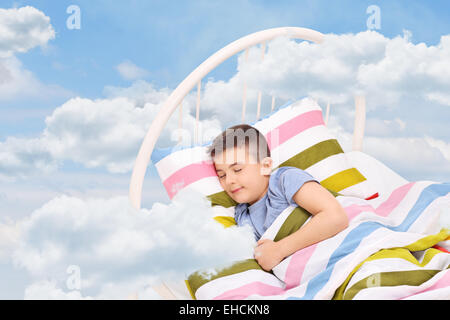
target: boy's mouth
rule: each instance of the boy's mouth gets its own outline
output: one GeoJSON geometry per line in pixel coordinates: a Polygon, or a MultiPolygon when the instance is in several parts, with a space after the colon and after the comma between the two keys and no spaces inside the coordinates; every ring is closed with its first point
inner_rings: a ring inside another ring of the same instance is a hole
{"type": "Polygon", "coordinates": [[[232,190],[232,193],[235,193],[241,190],[242,188],[243,187],[239,188],[238,188],[234,190],[232,190]]]}

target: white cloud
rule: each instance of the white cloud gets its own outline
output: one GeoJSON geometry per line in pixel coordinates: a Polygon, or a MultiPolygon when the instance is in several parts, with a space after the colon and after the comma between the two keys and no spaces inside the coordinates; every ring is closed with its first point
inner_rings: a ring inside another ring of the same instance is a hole
{"type": "Polygon", "coordinates": [[[36,173],[43,174],[48,173],[56,169],[57,164],[49,149],[47,144],[41,139],[27,139],[11,137],[8,137],[5,142],[0,142],[0,179],[10,181],[18,177],[23,178],[36,173]]]}
{"type": "Polygon", "coordinates": [[[155,109],[155,105],[149,105],[144,108],[136,108],[132,101],[125,98],[121,98],[98,100],[76,98],[70,100],[54,111],[46,120],[46,127],[41,138],[49,146],[52,156],[57,159],[69,159],[76,162],[82,163],[89,168],[104,166],[112,172],[125,172],[131,169],[132,161],[138,149],[138,145],[145,133],[146,126],[150,123],[155,109]]]}
{"type": "Polygon", "coordinates": [[[431,101],[433,101],[438,103],[442,105],[450,106],[450,94],[449,94],[442,92],[431,92],[426,95],[426,97],[431,101]]]}
{"type": "Polygon", "coordinates": [[[29,6],[9,9],[0,9],[0,101],[8,101],[35,98],[48,101],[52,98],[66,98],[72,95],[72,93],[58,85],[52,85],[44,84],[30,71],[24,68],[20,60],[13,55],[16,53],[24,53],[35,47],[39,46],[45,48],[48,42],[55,38],[55,32],[50,22],[50,18],[36,8],[29,6]]]}
{"type": "Polygon", "coordinates": [[[9,219],[2,223],[0,221],[0,262],[5,261],[10,257],[10,255],[16,246],[20,237],[20,226],[15,222],[9,219]]]}
{"type": "Polygon", "coordinates": [[[441,182],[445,182],[449,180],[450,162],[447,157],[448,145],[441,141],[430,141],[430,138],[404,137],[391,137],[387,138],[373,137],[366,137],[363,143],[363,150],[377,159],[381,161],[408,180],[412,181],[423,180],[429,180],[441,182]]]}
{"type": "Polygon", "coordinates": [[[179,193],[170,205],[155,203],[151,210],[143,209],[139,211],[132,209],[126,196],[106,199],[94,198],[82,199],[64,196],[53,199],[24,219],[20,221],[20,235],[12,247],[12,260],[15,266],[24,270],[31,276],[32,282],[26,290],[25,298],[36,298],[40,296],[51,298],[67,296],[67,267],[73,265],[78,266],[80,271],[81,289],[79,293],[70,293],[68,298],[92,297],[99,298],[125,298],[135,291],[152,295],[148,287],[162,279],[183,279],[188,274],[196,270],[221,265],[226,265],[233,261],[251,257],[255,243],[251,228],[239,227],[224,228],[211,218],[215,214],[208,201],[193,191],[186,190],[179,193]]]}
{"type": "Polygon", "coordinates": [[[170,88],[165,88],[155,89],[153,85],[143,80],[137,80],[131,84],[131,86],[125,88],[123,87],[105,86],[103,92],[108,99],[121,98],[127,98],[134,102],[138,108],[143,108],[147,102],[154,105],[160,105],[167,99],[171,92],[170,88]]]}
{"type": "Polygon", "coordinates": [[[383,119],[373,117],[366,119],[365,136],[373,136],[392,137],[397,135],[403,133],[406,127],[406,123],[399,118],[391,119],[383,119]]]}
{"type": "MultiPolygon", "coordinates": [[[[130,174],[114,174],[101,170],[86,170],[65,166],[60,169],[47,175],[39,174],[22,179],[1,183],[0,181],[0,217],[4,218],[8,217],[14,220],[28,216],[32,212],[52,199],[64,194],[71,197],[82,198],[90,197],[99,198],[104,198],[127,195],[130,181],[130,174]]],[[[148,173],[143,187],[142,202],[142,207],[151,207],[155,201],[166,203],[170,201],[161,181],[157,175],[155,168],[152,166],[148,168],[148,173]]]]}
{"type": "Polygon", "coordinates": [[[14,56],[7,58],[0,58],[0,101],[6,101],[19,100],[27,98],[37,98],[40,100],[49,100],[52,98],[66,98],[72,95],[70,91],[65,89],[58,85],[50,85],[42,83],[32,72],[24,68],[21,61],[14,56]]]}
{"type": "MultiPolygon", "coordinates": [[[[49,172],[56,169],[62,161],[67,160],[83,164],[87,168],[105,167],[109,171],[115,173],[131,172],[140,145],[151,123],[170,93],[167,89],[156,90],[149,84],[145,82],[138,82],[126,89],[110,87],[104,89],[110,98],[93,100],[81,98],[73,98],[54,110],[52,114],[45,119],[46,127],[39,138],[31,139],[21,139],[10,137],[0,145],[0,178],[11,179],[49,172]]],[[[188,96],[183,106],[184,114],[183,125],[186,141],[193,141],[195,118],[190,113],[192,106],[192,96],[188,96]]],[[[170,119],[159,140],[159,146],[175,146],[177,140],[178,116],[170,119]]],[[[208,129],[201,133],[200,137],[210,138],[219,131],[220,125],[218,119],[202,119],[201,126],[208,129]]]]}
{"type": "Polygon", "coordinates": [[[91,299],[90,297],[86,298],[83,298],[80,292],[75,290],[64,292],[62,289],[58,288],[56,281],[42,280],[34,283],[27,287],[24,294],[24,299],[27,300],[70,300],[91,299]]]}
{"type": "Polygon", "coordinates": [[[450,143],[437,139],[432,138],[432,137],[427,136],[426,135],[425,140],[430,146],[438,149],[446,159],[450,162],[450,143]]]}
{"type": "MultiPolygon", "coordinates": [[[[428,180],[442,182],[449,181],[450,177],[449,144],[441,140],[428,137],[400,137],[399,133],[403,124],[400,120],[395,119],[389,122],[378,120],[369,124],[369,128],[374,132],[377,128],[389,131],[391,135],[385,135],[381,133],[373,134],[365,137],[363,141],[363,152],[367,153],[383,163],[400,175],[410,181],[428,180]],[[401,128],[394,128],[399,125],[401,128]]],[[[330,132],[336,137],[345,152],[350,152],[352,149],[352,133],[347,132],[334,118],[329,127],[330,132]]]]}
{"type": "Polygon", "coordinates": [[[127,80],[135,80],[145,78],[149,73],[145,70],[137,66],[133,63],[127,60],[123,62],[116,66],[116,69],[123,78],[127,80]]]}
{"type": "Polygon", "coordinates": [[[18,8],[4,9],[0,8],[0,57],[9,57],[16,52],[25,52],[37,46],[45,46],[49,40],[54,39],[55,35],[55,31],[50,23],[50,18],[46,16],[42,11],[30,6],[18,8]]]}
{"type": "Polygon", "coordinates": [[[134,103],[126,98],[103,99],[95,100],[74,98],[65,103],[46,118],[46,127],[40,137],[33,139],[21,139],[9,137],[4,143],[0,143],[0,177],[6,178],[22,177],[50,172],[55,170],[60,162],[64,160],[69,160],[83,164],[88,168],[104,166],[111,172],[126,172],[131,170],[139,145],[149,124],[153,118],[156,106],[149,104],[144,108],[136,108],[134,103]]]}
{"type": "Polygon", "coordinates": [[[109,300],[116,299],[125,299],[132,300],[136,299],[143,300],[159,300],[163,298],[160,295],[154,291],[151,284],[160,281],[153,277],[136,277],[136,279],[126,279],[129,281],[118,283],[111,282],[101,285],[99,293],[95,297],[87,296],[83,296],[81,291],[77,290],[69,290],[65,285],[59,285],[56,280],[39,280],[34,282],[25,288],[24,299],[27,300],[80,300],[105,299],[109,300]]]}

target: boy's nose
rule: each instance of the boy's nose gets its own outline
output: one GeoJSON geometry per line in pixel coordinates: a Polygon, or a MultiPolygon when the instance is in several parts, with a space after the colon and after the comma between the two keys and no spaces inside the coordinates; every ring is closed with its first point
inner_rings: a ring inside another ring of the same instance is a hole
{"type": "Polygon", "coordinates": [[[226,177],[226,184],[229,186],[235,183],[235,177],[233,175],[229,174],[226,177]]]}

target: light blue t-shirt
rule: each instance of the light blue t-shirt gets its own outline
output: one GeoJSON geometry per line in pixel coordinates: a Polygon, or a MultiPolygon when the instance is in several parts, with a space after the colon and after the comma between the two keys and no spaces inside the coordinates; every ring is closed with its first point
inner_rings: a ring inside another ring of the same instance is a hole
{"type": "Polygon", "coordinates": [[[309,181],[318,181],[308,173],[298,168],[287,166],[276,169],[270,176],[268,190],[264,196],[252,205],[245,203],[238,204],[235,208],[235,220],[238,226],[248,224],[253,228],[256,240],[259,240],[263,234],[283,210],[290,206],[298,206],[296,202],[292,199],[294,194],[298,191],[303,184],[309,181]]]}

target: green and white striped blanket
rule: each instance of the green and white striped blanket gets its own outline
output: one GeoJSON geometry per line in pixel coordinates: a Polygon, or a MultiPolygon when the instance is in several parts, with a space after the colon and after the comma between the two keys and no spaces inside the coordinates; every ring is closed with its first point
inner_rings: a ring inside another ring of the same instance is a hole
{"type": "MultiPolygon", "coordinates": [[[[236,262],[227,268],[219,270],[214,276],[208,277],[199,272],[192,274],[187,281],[193,295],[198,299],[450,299],[450,246],[449,229],[441,228],[440,222],[441,215],[450,214],[450,183],[438,183],[430,181],[419,181],[406,184],[396,189],[389,195],[370,200],[338,195],[336,199],[340,202],[347,212],[350,222],[347,228],[333,237],[298,251],[286,258],[270,272],[265,272],[251,256],[248,260],[236,262]]],[[[309,218],[309,214],[299,207],[288,207],[276,220],[263,236],[276,241],[299,229],[309,218]]]]}

